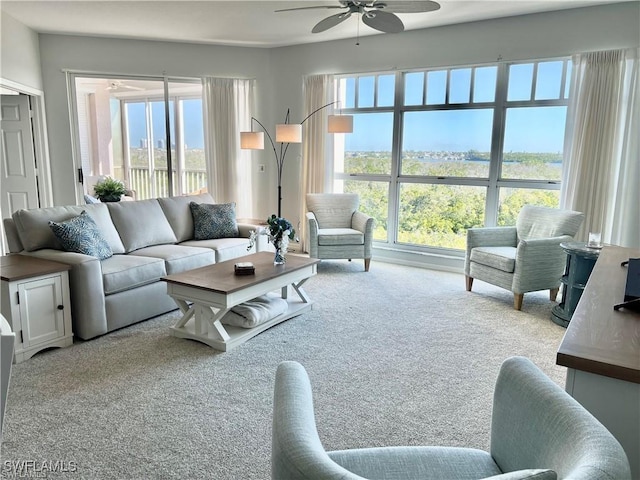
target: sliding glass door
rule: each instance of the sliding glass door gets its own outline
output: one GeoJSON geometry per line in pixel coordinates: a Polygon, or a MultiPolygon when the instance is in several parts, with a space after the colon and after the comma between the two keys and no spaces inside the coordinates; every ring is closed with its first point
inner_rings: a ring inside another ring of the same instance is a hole
{"type": "Polygon", "coordinates": [[[142,199],[189,194],[207,191],[207,177],[205,161],[202,98],[202,87],[199,80],[141,78],[137,77],[114,77],[73,75],[72,85],[75,90],[73,110],[75,115],[76,154],[82,167],[83,194],[93,195],[93,186],[103,177],[108,176],[124,181],[131,198],[142,199]]]}

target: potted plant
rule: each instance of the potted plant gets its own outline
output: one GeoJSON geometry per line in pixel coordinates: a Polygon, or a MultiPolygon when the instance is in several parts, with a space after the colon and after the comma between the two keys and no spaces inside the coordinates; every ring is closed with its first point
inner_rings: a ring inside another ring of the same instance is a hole
{"type": "Polygon", "coordinates": [[[126,190],[124,183],[119,180],[109,177],[106,178],[97,183],[94,187],[94,191],[97,198],[102,202],[115,202],[120,201],[122,196],[125,194],[126,190]]]}

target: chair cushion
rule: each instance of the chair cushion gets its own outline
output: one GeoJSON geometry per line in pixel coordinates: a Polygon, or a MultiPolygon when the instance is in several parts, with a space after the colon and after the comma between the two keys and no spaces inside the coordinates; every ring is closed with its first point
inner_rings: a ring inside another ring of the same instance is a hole
{"type": "Polygon", "coordinates": [[[106,204],[125,248],[125,252],[129,252],[152,245],[177,243],[176,237],[157,200],[151,199],[128,202],[111,202],[106,204]]]}
{"type": "Polygon", "coordinates": [[[111,294],[126,290],[158,281],[162,277],[166,275],[165,263],[163,259],[131,255],[115,255],[102,261],[102,270],[104,290],[105,295],[111,294]]]}
{"type": "Polygon", "coordinates": [[[574,236],[583,221],[584,215],[579,212],[568,210],[563,210],[532,205],[525,205],[521,210],[516,221],[517,234],[519,239],[544,238],[550,238],[565,235],[574,236]]]}
{"type": "Polygon", "coordinates": [[[320,229],[339,228],[350,228],[352,225],[352,217],[354,212],[358,210],[359,204],[359,196],[356,194],[307,194],[306,199],[308,210],[314,213],[320,229]]]}
{"type": "Polygon", "coordinates": [[[167,273],[169,275],[204,266],[210,265],[215,263],[215,252],[210,249],[183,245],[165,244],[167,245],[159,245],[143,248],[135,251],[136,256],[159,258],[164,259],[167,273]]]}
{"type": "Polygon", "coordinates": [[[217,204],[199,204],[195,202],[190,202],[190,208],[192,213],[194,226],[194,233],[193,238],[196,240],[201,240],[238,237],[239,233],[236,218],[235,207],[235,203],[217,204]]]}
{"type": "Polygon", "coordinates": [[[364,245],[364,234],[360,231],[349,228],[330,228],[328,229],[318,229],[318,245],[323,246],[350,245],[364,245]]]}
{"type": "Polygon", "coordinates": [[[383,478],[387,480],[413,479],[430,480],[454,479],[459,480],[475,480],[501,474],[501,471],[487,452],[475,449],[450,447],[379,447],[328,452],[329,457],[344,468],[364,478],[383,478]]]}
{"type": "Polygon", "coordinates": [[[49,221],[49,225],[65,251],[74,252],[96,257],[101,260],[111,257],[113,253],[109,245],[101,233],[97,225],[90,215],[84,211],[78,216],[70,219],[64,222],[59,222],[49,221]]]}
{"type": "Polygon", "coordinates": [[[470,261],[494,268],[509,273],[513,273],[515,269],[515,260],[517,249],[514,247],[476,247],[471,250],[470,257],[470,261]]]}

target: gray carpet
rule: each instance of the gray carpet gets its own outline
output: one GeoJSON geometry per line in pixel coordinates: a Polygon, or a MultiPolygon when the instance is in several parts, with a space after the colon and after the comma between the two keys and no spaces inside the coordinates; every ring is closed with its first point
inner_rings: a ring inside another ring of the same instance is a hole
{"type": "Polygon", "coordinates": [[[228,353],[219,353],[200,343],[169,336],[168,328],[179,316],[177,311],[65,349],[48,350],[13,368],[5,420],[1,471],[7,475],[7,461],[74,462],[77,471],[64,474],[48,473],[47,478],[145,479],[170,478],[269,479],[270,431],[273,380],[278,362],[296,359],[306,367],[313,383],[319,431],[326,449],[392,445],[440,445],[488,448],[492,390],[501,361],[514,354],[529,357],[558,384],[564,385],[565,368],[555,366],[555,354],[565,330],[551,322],[548,292],[526,294],[522,312],[513,311],[511,293],[477,281],[471,294],[464,290],[464,276],[372,261],[370,273],[363,273],[362,262],[322,261],[318,275],[307,282],[306,290],[315,302],[313,311],[273,327],[228,353]]]}

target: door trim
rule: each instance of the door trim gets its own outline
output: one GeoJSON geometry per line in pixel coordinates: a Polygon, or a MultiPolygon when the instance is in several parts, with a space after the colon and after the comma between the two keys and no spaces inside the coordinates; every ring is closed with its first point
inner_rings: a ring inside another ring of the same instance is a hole
{"type": "MultiPolygon", "coordinates": [[[[38,167],[37,170],[38,180],[37,185],[40,207],[46,207],[53,206],[50,159],[47,134],[44,98],[44,92],[42,91],[14,81],[0,77],[0,87],[15,91],[30,96],[33,113],[32,121],[33,127],[33,133],[34,151],[38,167]]],[[[5,238],[4,227],[0,223],[0,232],[2,235],[0,246],[0,250],[3,255],[8,251],[5,238]]],[[[9,214],[0,211],[2,218],[9,214]]]]}

